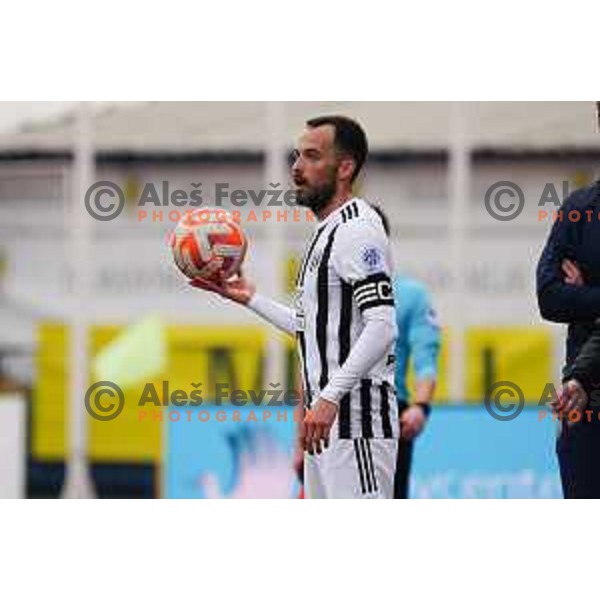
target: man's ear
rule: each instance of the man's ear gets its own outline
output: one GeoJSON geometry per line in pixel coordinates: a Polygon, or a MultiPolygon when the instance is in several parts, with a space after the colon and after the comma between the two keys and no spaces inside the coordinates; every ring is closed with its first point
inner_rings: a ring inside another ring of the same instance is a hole
{"type": "Polygon", "coordinates": [[[356,165],[354,159],[350,157],[344,157],[339,164],[339,174],[341,179],[351,181],[356,165]]]}

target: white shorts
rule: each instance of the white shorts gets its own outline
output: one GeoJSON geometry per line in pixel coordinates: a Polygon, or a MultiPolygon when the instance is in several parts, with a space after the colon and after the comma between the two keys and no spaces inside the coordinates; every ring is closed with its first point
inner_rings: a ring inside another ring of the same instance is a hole
{"type": "Polygon", "coordinates": [[[305,452],[304,471],[304,491],[306,499],[392,499],[393,495],[398,443],[397,439],[332,439],[327,449],[320,455],[310,455],[305,452]]]}

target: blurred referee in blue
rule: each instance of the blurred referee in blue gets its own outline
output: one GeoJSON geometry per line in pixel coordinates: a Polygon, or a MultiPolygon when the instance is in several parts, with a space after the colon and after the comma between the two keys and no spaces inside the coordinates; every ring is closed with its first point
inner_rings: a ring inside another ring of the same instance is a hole
{"type": "MultiPolygon", "coordinates": [[[[600,180],[588,187],[574,192],[562,205],[562,219],[556,219],[537,267],[537,293],[541,316],[550,321],[568,324],[566,363],[563,373],[564,390],[552,407],[565,415],[557,442],[557,450],[564,498],[600,498],[600,425],[599,402],[589,400],[600,391],[600,363],[597,359],[598,330],[596,324],[600,316],[600,180]],[[573,410],[580,419],[571,418],[573,410]]],[[[600,127],[600,103],[597,103],[598,115],[600,127]]]]}
{"type": "MultiPolygon", "coordinates": [[[[436,389],[438,360],[441,346],[441,331],[429,293],[423,284],[414,279],[400,275],[394,279],[394,293],[399,333],[395,347],[396,363],[396,372],[395,383],[399,408],[401,437],[399,443],[396,471],[394,485],[394,498],[406,500],[409,496],[409,485],[414,444],[415,440],[423,431],[431,411],[431,403],[436,389]],[[406,380],[411,360],[415,376],[415,394],[412,403],[406,380]]],[[[373,206],[381,218],[385,230],[389,237],[391,231],[387,217],[380,207],[373,206]]]]}

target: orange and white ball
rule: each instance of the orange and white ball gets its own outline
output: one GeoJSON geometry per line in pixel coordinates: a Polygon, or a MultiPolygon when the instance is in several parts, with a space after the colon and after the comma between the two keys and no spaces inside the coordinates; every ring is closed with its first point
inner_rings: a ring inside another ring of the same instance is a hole
{"type": "Polygon", "coordinates": [[[180,220],[171,238],[171,244],[175,263],[185,276],[191,279],[201,278],[212,280],[225,280],[238,272],[244,259],[247,247],[247,242],[242,229],[229,213],[223,209],[215,208],[201,208],[189,212],[180,220]]]}

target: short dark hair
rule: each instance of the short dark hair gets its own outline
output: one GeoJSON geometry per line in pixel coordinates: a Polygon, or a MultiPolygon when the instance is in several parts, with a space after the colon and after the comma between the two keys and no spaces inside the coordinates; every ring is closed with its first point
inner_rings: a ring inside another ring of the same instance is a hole
{"type": "Polygon", "coordinates": [[[338,115],[324,116],[314,118],[307,121],[306,125],[311,128],[329,125],[333,126],[335,131],[334,143],[338,152],[347,153],[352,157],[356,165],[352,178],[352,182],[354,182],[365,162],[368,154],[368,141],[364,130],[357,122],[347,117],[338,115]]]}
{"type": "Polygon", "coordinates": [[[389,220],[383,209],[379,205],[371,203],[371,206],[381,219],[384,230],[386,234],[389,237],[391,233],[391,229],[390,227],[389,220]]]}

